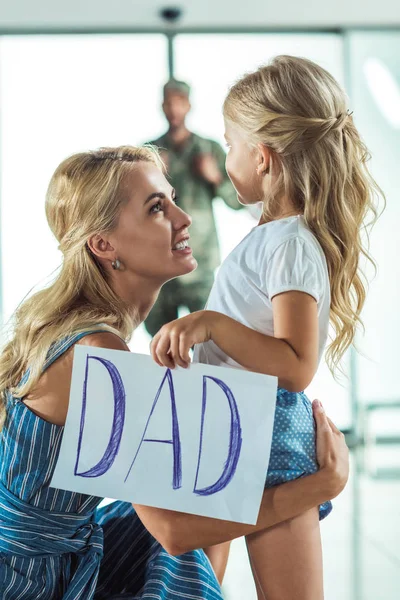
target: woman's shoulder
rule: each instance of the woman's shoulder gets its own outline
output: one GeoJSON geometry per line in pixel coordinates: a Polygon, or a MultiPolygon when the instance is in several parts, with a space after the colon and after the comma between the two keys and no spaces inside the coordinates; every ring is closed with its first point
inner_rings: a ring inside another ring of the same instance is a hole
{"type": "Polygon", "coordinates": [[[56,359],[44,372],[40,378],[35,388],[24,400],[28,408],[41,418],[49,422],[59,426],[64,425],[68,409],[72,373],[74,350],[75,344],[110,349],[129,351],[128,347],[124,340],[116,333],[106,331],[98,331],[89,333],[80,338],[56,359]]]}
{"type": "Polygon", "coordinates": [[[77,341],[77,344],[98,347],[108,349],[113,349],[120,350],[129,351],[129,348],[126,343],[120,335],[116,332],[106,331],[100,331],[98,332],[94,332],[89,334],[77,341]]]}

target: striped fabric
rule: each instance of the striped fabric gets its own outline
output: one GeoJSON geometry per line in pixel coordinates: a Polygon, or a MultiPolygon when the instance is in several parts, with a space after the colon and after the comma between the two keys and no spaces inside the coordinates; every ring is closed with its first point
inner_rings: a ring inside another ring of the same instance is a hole
{"type": "MultiPolygon", "coordinates": [[[[142,525],[131,504],[119,501],[98,509],[101,498],[55,489],[49,487],[61,444],[63,428],[46,422],[30,411],[24,403],[9,394],[6,421],[0,436],[0,600],[7,600],[128,600],[222,599],[220,588],[207,558],[201,549],[178,557],[171,557],[142,525]]],[[[45,368],[81,338],[90,331],[69,337],[53,347],[49,354],[45,368]]]]}

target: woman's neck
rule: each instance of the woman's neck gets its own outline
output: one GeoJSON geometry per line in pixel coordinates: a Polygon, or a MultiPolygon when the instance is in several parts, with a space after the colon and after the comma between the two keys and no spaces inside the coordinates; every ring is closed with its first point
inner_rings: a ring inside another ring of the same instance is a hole
{"type": "Polygon", "coordinates": [[[129,281],[119,279],[115,276],[112,282],[112,287],[116,295],[123,300],[129,311],[132,316],[138,324],[145,320],[156,301],[160,291],[162,284],[140,278],[131,277],[129,281]]]}

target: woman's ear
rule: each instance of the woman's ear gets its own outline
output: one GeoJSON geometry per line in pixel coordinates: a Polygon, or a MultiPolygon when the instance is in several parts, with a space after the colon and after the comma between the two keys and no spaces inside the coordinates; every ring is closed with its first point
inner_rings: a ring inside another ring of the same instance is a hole
{"type": "Polygon", "coordinates": [[[258,175],[263,175],[269,173],[270,167],[271,153],[268,147],[261,143],[257,143],[257,151],[258,149],[257,156],[258,163],[256,171],[258,175]]]}
{"type": "Polygon", "coordinates": [[[88,239],[87,245],[93,255],[100,259],[111,260],[115,260],[115,249],[110,242],[106,238],[99,234],[95,234],[88,239]]]}

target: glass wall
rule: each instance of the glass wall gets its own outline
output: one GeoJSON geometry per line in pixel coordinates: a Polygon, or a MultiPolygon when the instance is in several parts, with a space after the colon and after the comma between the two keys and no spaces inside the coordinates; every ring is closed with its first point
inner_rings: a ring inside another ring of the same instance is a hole
{"type": "MultiPolygon", "coordinates": [[[[57,164],[70,153],[106,145],[137,144],[156,137],[167,129],[161,110],[161,89],[168,76],[166,38],[161,35],[97,35],[87,36],[59,35],[0,38],[0,100],[1,252],[3,320],[7,320],[23,297],[34,287],[41,287],[62,260],[44,217],[44,200],[47,184],[57,164]]],[[[294,54],[313,59],[331,72],[348,90],[353,118],[372,153],[371,171],[387,195],[387,207],[371,235],[371,251],[378,265],[378,273],[371,284],[364,313],[365,333],[357,337],[361,354],[354,355],[357,378],[336,384],[326,367],[322,365],[308,393],[322,398],[330,415],[341,428],[352,428],[351,399],[356,400],[360,413],[369,404],[383,405],[400,400],[400,385],[396,369],[397,340],[400,335],[400,314],[397,308],[400,293],[398,224],[400,217],[397,174],[400,156],[400,32],[357,32],[341,36],[332,34],[178,35],[174,41],[176,76],[192,85],[192,107],[188,126],[197,133],[224,143],[221,106],[229,85],[242,75],[279,54],[294,54]]],[[[326,590],[326,600],[367,600],[378,597],[394,598],[395,568],[398,582],[397,530],[392,521],[398,513],[398,501],[392,484],[380,481],[374,489],[370,478],[361,478],[362,495],[353,484],[335,502],[334,515],[323,524],[326,590]],[[357,579],[364,579],[362,590],[357,579]]],[[[228,600],[255,600],[256,596],[243,539],[234,541],[224,587],[228,600]]],[[[257,221],[248,211],[234,212],[217,199],[214,206],[223,259],[257,221]]],[[[387,408],[364,414],[371,434],[400,435],[400,410],[387,408]]],[[[392,446],[389,451],[375,446],[363,461],[368,470],[373,472],[375,463],[389,467],[399,465],[399,447],[392,446]]],[[[130,348],[146,353],[149,339],[142,326],[135,334],[130,348]]]]}

